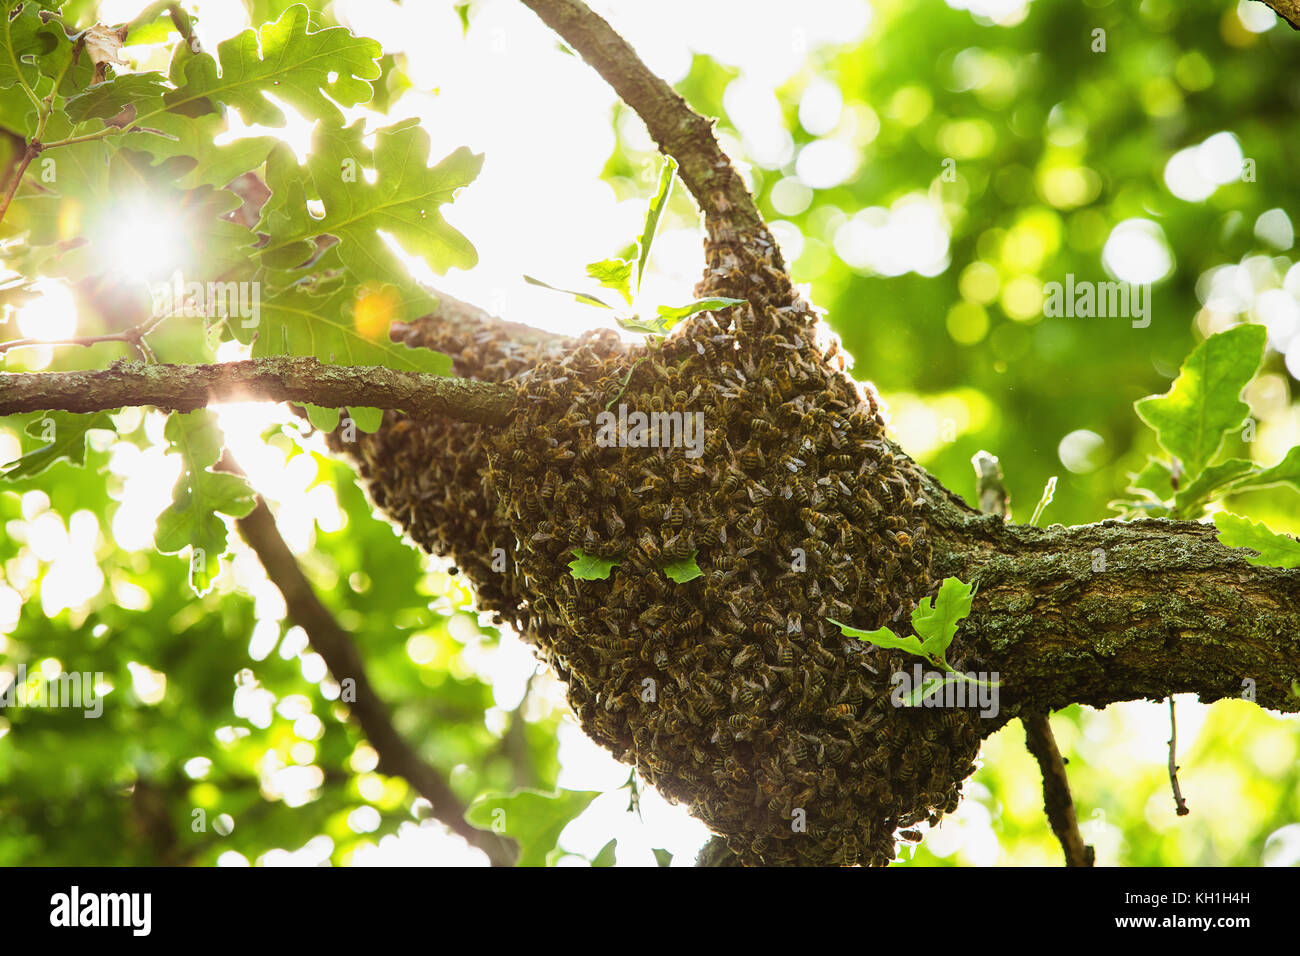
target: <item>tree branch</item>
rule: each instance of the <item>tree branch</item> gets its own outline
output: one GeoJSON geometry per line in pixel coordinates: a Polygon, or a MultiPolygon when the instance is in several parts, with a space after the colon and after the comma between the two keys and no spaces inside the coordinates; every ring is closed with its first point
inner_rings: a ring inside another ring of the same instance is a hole
{"type": "MultiPolygon", "coordinates": [[[[322,656],[335,680],[353,679],[357,698],[348,705],[366,737],[380,757],[380,772],[405,778],[417,792],[431,803],[434,816],[473,846],[484,851],[494,865],[512,866],[516,856],[507,844],[495,834],[475,828],[464,820],[466,808],[437,770],[424,761],[393,726],[386,707],[369,683],[361,656],[351,638],[321,602],[279,532],[275,520],[265,502],[259,497],[254,510],[234,524],[258,557],[271,580],[284,596],[289,619],[305,631],[312,647],[322,656]]],[[[227,452],[219,467],[231,473],[243,473],[227,452]]]]}
{"type": "Polygon", "coordinates": [[[935,537],[933,569],[937,576],[955,575],[980,585],[972,614],[963,624],[955,643],[1001,674],[1002,721],[1028,711],[1048,712],[1076,702],[1099,708],[1118,701],[1165,698],[1176,693],[1197,693],[1203,702],[1251,694],[1261,706],[1291,712],[1300,708],[1290,682],[1300,676],[1300,571],[1250,565],[1245,551],[1220,544],[1214,525],[1165,519],[1113,520],[1082,526],[1039,529],[976,514],[927,476],[927,504],[935,537]]]}
{"type": "Polygon", "coordinates": [[[1079,827],[1065,768],[1065,762],[1056,743],[1047,715],[1041,712],[1025,713],[1021,718],[1025,729],[1027,748],[1038,762],[1043,781],[1044,809],[1052,829],[1063,849],[1067,867],[1089,867],[1094,865],[1096,851],[1083,840],[1079,827]]]}
{"type": "Polygon", "coordinates": [[[764,258],[785,270],[775,243],[745,183],[715,139],[712,122],[691,109],[684,99],[644,64],[631,46],[602,18],[578,0],[522,0],[532,10],[606,80],[624,102],[640,116],[658,147],[678,162],[681,178],[701,208],[711,240],[728,244],[738,238],[756,238],[770,247],[764,258]]]}
{"type": "Polygon", "coordinates": [[[311,358],[272,358],[211,365],[159,365],[118,362],[103,370],[0,374],[0,416],[59,408],[70,412],[93,412],[143,404],[176,411],[190,411],[218,401],[249,400],[288,401],[334,407],[372,407],[403,410],[416,418],[447,418],[480,424],[506,423],[514,400],[514,390],[504,385],[383,368],[325,365],[311,358]]]}

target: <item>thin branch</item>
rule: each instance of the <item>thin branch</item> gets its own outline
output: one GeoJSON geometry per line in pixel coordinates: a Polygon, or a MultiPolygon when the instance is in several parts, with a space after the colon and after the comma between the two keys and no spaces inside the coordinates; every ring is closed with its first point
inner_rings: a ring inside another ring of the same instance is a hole
{"type": "Polygon", "coordinates": [[[711,234],[720,227],[763,238],[775,248],[765,223],[745,183],[718,144],[713,132],[713,122],[698,114],[667,83],[652,72],[610,24],[578,0],[522,0],[531,9],[607,81],[624,102],[639,115],[661,150],[678,161],[681,177],[701,208],[711,234]]]}
{"type": "Polygon", "coordinates": [[[1095,849],[1086,844],[1081,834],[1065,768],[1065,763],[1056,742],[1047,716],[1042,711],[1022,714],[1028,749],[1038,762],[1043,780],[1044,809],[1052,829],[1063,849],[1067,867],[1089,867],[1095,864],[1095,849]]]}
{"type": "Polygon", "coordinates": [[[118,362],[102,370],[0,374],[0,416],[33,411],[60,409],[73,412],[90,412],[147,404],[168,410],[189,411],[220,401],[257,400],[309,403],[329,407],[370,407],[400,409],[417,418],[443,417],[481,424],[502,424],[508,420],[515,392],[505,385],[374,367],[324,365],[311,358],[270,358],[210,365],[166,365],[118,362]]]}
{"type": "Polygon", "coordinates": [[[2,221],[12,201],[31,162],[41,151],[40,143],[34,140],[26,145],[21,159],[14,170],[11,179],[3,197],[0,201],[0,221],[2,221]]]}
{"type": "MultiPolygon", "coordinates": [[[[290,621],[304,629],[313,648],[322,657],[337,683],[349,678],[355,683],[355,700],[347,704],[370,744],[380,756],[380,772],[405,778],[417,792],[431,803],[434,816],[472,845],[484,851],[494,865],[512,866],[516,856],[507,844],[495,834],[471,826],[464,818],[466,807],[439,772],[422,759],[393,726],[387,708],[369,683],[362,658],[350,636],[321,602],[279,532],[269,508],[260,497],[252,512],[236,521],[236,527],[259,558],[269,577],[284,597],[290,621]]],[[[228,453],[219,467],[233,473],[242,473],[228,453]]]]}
{"type": "Polygon", "coordinates": [[[1182,795],[1177,776],[1179,768],[1176,762],[1176,728],[1175,705],[1172,695],[1168,700],[1171,734],[1168,743],[1168,768],[1177,816],[1189,816],[1190,812],[1182,795]]]}
{"type": "Polygon", "coordinates": [[[48,339],[33,337],[8,340],[0,343],[0,356],[11,350],[23,348],[69,346],[90,347],[99,344],[115,342],[129,344],[143,355],[143,334],[138,331],[139,326],[124,332],[87,336],[81,336],[62,339],[48,339]]]}

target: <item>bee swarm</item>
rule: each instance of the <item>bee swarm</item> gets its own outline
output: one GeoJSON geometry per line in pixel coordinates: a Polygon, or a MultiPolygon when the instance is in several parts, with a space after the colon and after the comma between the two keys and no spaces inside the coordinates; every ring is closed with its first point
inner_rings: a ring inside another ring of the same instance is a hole
{"type": "Polygon", "coordinates": [[[724,229],[711,229],[708,270],[696,294],[744,297],[750,304],[693,317],[656,348],[627,347],[609,330],[559,342],[519,344],[490,328],[470,337],[423,320],[406,327],[406,341],[451,353],[457,375],[514,384],[519,392],[512,424],[501,432],[453,422],[416,422],[390,413],[379,433],[338,449],[356,458],[373,501],[421,547],[452,558],[475,584],[479,606],[514,625],[567,684],[569,700],[585,731],[673,799],[686,802],[742,864],[884,864],[896,858],[896,832],[954,809],[980,746],[979,718],[969,710],[894,707],[890,675],[918,660],[843,637],[828,617],[870,629],[890,623],[900,633],[917,600],[935,590],[916,467],[889,442],[874,397],[843,374],[843,359],[818,343],[812,310],[795,295],[762,238],[743,245],[724,229]],[[596,417],[615,397],[633,410],[703,412],[706,441],[703,457],[688,458],[683,448],[598,447],[596,417]],[[619,561],[607,580],[576,580],[569,571],[574,549],[619,561]],[[663,563],[695,554],[703,576],[677,585],[662,572],[663,563]],[[493,571],[493,550],[509,555],[507,572],[493,571]]]}

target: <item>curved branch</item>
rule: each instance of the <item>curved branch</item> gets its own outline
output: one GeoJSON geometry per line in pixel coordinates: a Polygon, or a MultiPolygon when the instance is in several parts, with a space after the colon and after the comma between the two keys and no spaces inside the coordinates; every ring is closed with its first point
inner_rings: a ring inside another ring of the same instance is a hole
{"type": "MultiPolygon", "coordinates": [[[[578,0],[522,0],[532,10],[606,80],[624,102],[638,114],[661,150],[678,162],[680,175],[699,205],[712,239],[727,242],[734,238],[730,232],[761,238],[775,250],[775,245],[746,185],[718,144],[713,132],[713,122],[698,114],[667,83],[652,72],[610,24],[578,0]]],[[[776,262],[783,269],[779,252],[775,252],[776,262]]]]}
{"type": "Polygon", "coordinates": [[[245,400],[290,401],[332,407],[370,407],[400,409],[417,418],[447,418],[480,424],[503,424],[508,420],[515,392],[505,385],[374,367],[324,365],[311,358],[272,358],[211,365],[162,365],[118,362],[103,370],[0,374],[0,416],[53,409],[85,413],[149,404],[167,410],[190,411],[214,402],[245,400]]]}
{"type": "MultiPolygon", "coordinates": [[[[464,820],[466,807],[439,772],[422,759],[393,726],[386,707],[367,680],[363,660],[350,636],[322,603],[277,529],[275,519],[260,496],[254,509],[246,516],[236,520],[236,527],[259,558],[269,578],[284,597],[290,621],[304,629],[313,648],[320,654],[337,682],[349,677],[355,682],[356,698],[347,705],[380,758],[380,772],[405,778],[417,792],[431,803],[433,816],[472,845],[484,851],[494,865],[512,866],[516,857],[507,844],[495,834],[475,828],[464,820]]],[[[238,465],[226,453],[220,466],[224,470],[240,474],[238,465]]]]}

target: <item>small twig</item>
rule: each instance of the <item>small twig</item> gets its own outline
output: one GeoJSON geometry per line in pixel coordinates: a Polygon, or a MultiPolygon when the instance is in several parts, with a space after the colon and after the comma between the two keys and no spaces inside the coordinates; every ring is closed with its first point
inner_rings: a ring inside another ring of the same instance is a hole
{"type": "MultiPolygon", "coordinates": [[[[260,496],[253,510],[234,524],[259,558],[269,578],[283,595],[290,621],[303,628],[313,649],[322,657],[335,680],[353,679],[356,698],[347,705],[371,745],[380,756],[380,772],[402,777],[432,805],[433,813],[444,825],[487,854],[494,865],[510,866],[515,862],[515,851],[496,834],[473,827],[464,819],[466,808],[440,773],[426,762],[393,726],[387,708],[368,681],[363,661],[352,639],[322,603],[279,532],[275,519],[260,496]]],[[[242,474],[242,470],[227,451],[218,467],[230,473],[242,474]]]]}
{"type": "Polygon", "coordinates": [[[91,336],[83,336],[61,339],[44,339],[31,337],[0,342],[0,356],[13,349],[39,347],[73,346],[88,347],[104,343],[119,342],[131,345],[145,358],[145,353],[141,350],[143,333],[138,326],[120,333],[109,333],[91,336]]]}
{"type": "Polygon", "coordinates": [[[1176,815],[1181,816],[1189,815],[1190,811],[1182,795],[1177,775],[1179,768],[1176,762],[1176,729],[1175,702],[1172,696],[1168,699],[1171,735],[1168,744],[1168,771],[1176,808],[1176,815]]]}
{"type": "Polygon", "coordinates": [[[1095,849],[1085,843],[1080,830],[1065,768],[1065,761],[1058,748],[1047,715],[1040,712],[1022,713],[1022,722],[1025,728],[1027,748],[1038,762],[1043,780],[1044,808],[1052,830],[1060,843],[1064,853],[1067,867],[1092,867],[1095,862],[1095,849]]]}
{"type": "Polygon", "coordinates": [[[1048,505],[1052,502],[1057,482],[1057,476],[1053,476],[1048,479],[1041,497],[1033,513],[1029,524],[1032,526],[1037,526],[1038,521],[1048,505]]]}

